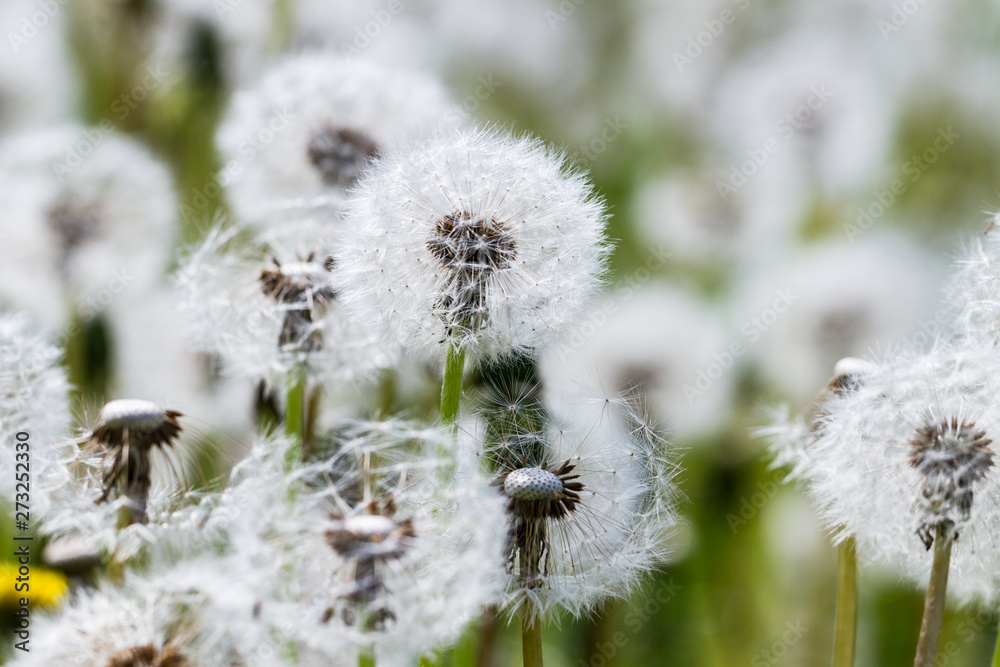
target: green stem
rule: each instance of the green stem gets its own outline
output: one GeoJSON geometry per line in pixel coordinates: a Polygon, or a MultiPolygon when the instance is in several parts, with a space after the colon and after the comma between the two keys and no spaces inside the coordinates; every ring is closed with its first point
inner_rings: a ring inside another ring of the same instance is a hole
{"type": "Polygon", "coordinates": [[[1000,624],[998,624],[998,629],[993,658],[991,663],[991,667],[1000,667],[1000,624]]]}
{"type": "Polygon", "coordinates": [[[289,449],[286,456],[285,467],[286,471],[290,471],[301,463],[305,429],[305,405],[306,381],[305,374],[300,366],[296,365],[289,370],[285,418],[285,432],[290,441],[289,449]]]}
{"type": "Polygon", "coordinates": [[[375,658],[374,651],[371,647],[360,649],[358,656],[358,667],[375,667],[376,663],[375,658]]]}
{"type": "Polygon", "coordinates": [[[543,667],[543,661],[540,623],[537,619],[533,619],[527,610],[522,610],[522,637],[523,667],[543,667]]]}
{"type": "Polygon", "coordinates": [[[839,545],[839,555],[833,662],[833,667],[853,667],[855,658],[858,597],[856,542],[854,537],[848,537],[839,545]]]}
{"type": "Polygon", "coordinates": [[[914,667],[932,667],[936,656],[939,637],[943,619],[952,545],[952,539],[939,527],[934,542],[934,552],[931,573],[926,596],[922,622],[914,664],[914,667]]]}
{"type": "Polygon", "coordinates": [[[455,347],[450,347],[447,357],[442,385],[441,402],[441,419],[446,424],[454,424],[458,418],[463,386],[463,375],[465,355],[464,351],[455,347]]]}

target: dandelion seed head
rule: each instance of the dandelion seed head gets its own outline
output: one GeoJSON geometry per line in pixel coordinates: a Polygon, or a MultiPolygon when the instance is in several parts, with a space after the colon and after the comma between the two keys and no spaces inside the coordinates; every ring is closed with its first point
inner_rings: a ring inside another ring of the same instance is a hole
{"type": "Polygon", "coordinates": [[[26,310],[48,326],[62,326],[71,307],[89,317],[103,312],[126,293],[137,293],[155,286],[166,273],[176,229],[176,202],[170,173],[149,151],[128,136],[68,124],[10,135],[0,145],[0,176],[7,185],[0,194],[0,204],[7,213],[0,224],[5,241],[0,248],[0,294],[6,303],[26,310]],[[67,154],[67,146],[87,146],[86,156],[67,154]]]}
{"type": "Polygon", "coordinates": [[[813,423],[794,420],[775,425],[777,459],[792,464],[793,477],[803,483],[823,526],[837,542],[849,536],[855,538],[860,562],[887,565],[920,585],[926,584],[932,559],[928,547],[938,535],[955,540],[948,590],[964,601],[994,601],[1000,591],[1000,581],[997,577],[995,522],[1000,520],[1000,480],[994,471],[992,442],[1000,417],[994,405],[998,387],[988,348],[956,347],[947,341],[938,341],[928,353],[902,348],[875,360],[848,392],[834,386],[822,397],[813,423]]]}
{"type": "Polygon", "coordinates": [[[232,203],[240,221],[258,228],[282,226],[292,216],[318,215],[336,217],[347,189],[352,186],[379,150],[406,136],[441,122],[449,113],[449,96],[440,84],[422,73],[391,69],[363,59],[347,59],[328,54],[313,53],[290,57],[269,70],[255,87],[237,94],[219,130],[217,142],[225,160],[242,167],[227,186],[232,203]],[[244,152],[249,144],[256,148],[254,159],[246,160],[244,152]],[[256,140],[262,131],[270,138],[267,142],[256,140]]]}
{"type": "Polygon", "coordinates": [[[451,486],[443,475],[453,439],[450,430],[399,421],[338,420],[329,431],[317,434],[322,455],[291,475],[283,473],[281,448],[271,453],[255,450],[238,469],[237,480],[203,522],[234,557],[252,553],[253,568],[261,571],[252,580],[269,582],[257,588],[262,625],[282,629],[301,655],[315,655],[318,665],[373,649],[379,661],[408,660],[421,653],[442,647],[459,636],[470,620],[494,597],[498,584],[502,536],[482,517],[503,512],[501,498],[483,481],[451,486]],[[290,631],[283,629],[290,612],[300,619],[290,631]]]}
{"type": "Polygon", "coordinates": [[[383,338],[394,347],[426,357],[442,358],[450,346],[460,347],[474,358],[495,357],[515,351],[543,347],[585,308],[601,283],[607,248],[604,242],[605,213],[585,177],[568,169],[563,157],[534,140],[513,137],[497,130],[444,130],[430,137],[383,151],[359,182],[345,211],[344,234],[329,251],[338,259],[334,272],[345,306],[363,320],[375,323],[383,338]]]}
{"type": "Polygon", "coordinates": [[[465,474],[486,474],[505,502],[503,515],[483,518],[503,525],[505,588],[497,603],[507,612],[549,619],[562,611],[575,615],[585,614],[601,601],[626,595],[646,571],[667,557],[666,539],[678,523],[672,506],[676,492],[672,480],[675,470],[662,439],[633,401],[617,396],[598,396],[586,401],[578,394],[570,399],[528,392],[525,396],[493,399],[478,420],[461,427],[468,441],[460,444],[473,461],[465,474]]]}
{"type": "Polygon", "coordinates": [[[261,234],[244,246],[237,241],[238,228],[212,230],[203,243],[188,253],[174,279],[181,297],[181,315],[188,337],[197,349],[219,356],[223,363],[222,372],[236,377],[262,380],[269,386],[281,386],[293,364],[302,366],[310,375],[348,388],[372,377],[378,369],[391,365],[392,359],[367,322],[351,316],[340,304],[342,292],[330,273],[335,261],[314,245],[329,231],[324,225],[306,222],[289,224],[281,235],[261,234]]]}

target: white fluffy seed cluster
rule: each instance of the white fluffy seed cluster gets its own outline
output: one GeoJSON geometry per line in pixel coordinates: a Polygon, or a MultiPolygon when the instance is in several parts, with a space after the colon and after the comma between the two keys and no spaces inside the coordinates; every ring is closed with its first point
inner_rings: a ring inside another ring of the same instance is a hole
{"type": "MultiPolygon", "coordinates": [[[[507,474],[503,487],[505,497],[515,500],[531,519],[528,533],[545,535],[545,552],[538,576],[528,586],[509,562],[502,591],[496,602],[507,615],[521,614],[550,621],[563,612],[578,617],[591,612],[601,601],[625,597],[635,590],[643,574],[664,563],[671,553],[670,540],[680,521],[675,509],[677,465],[654,424],[631,400],[615,395],[596,393],[586,398],[549,392],[541,400],[550,419],[536,430],[494,444],[494,433],[485,414],[462,425],[459,446],[459,479],[472,483],[487,470],[507,474]],[[539,514],[537,505],[545,501],[561,502],[569,483],[582,485],[577,499],[561,517],[539,514]],[[567,464],[572,466],[564,481],[554,473],[567,464]]],[[[531,406],[522,396],[504,396],[499,399],[505,414],[520,414],[531,406]]],[[[506,515],[482,517],[494,524],[493,529],[508,535],[515,525],[509,504],[506,515]]],[[[517,560],[506,545],[505,557],[517,560]]]]}
{"type": "Polygon", "coordinates": [[[904,346],[873,360],[845,360],[810,412],[795,418],[782,411],[762,434],[770,436],[776,464],[790,467],[792,477],[805,486],[825,527],[838,541],[853,536],[863,561],[891,566],[922,586],[927,582],[933,553],[928,549],[935,539],[954,539],[948,591],[965,601],[996,601],[1000,596],[998,535],[1000,531],[1000,481],[994,461],[1000,429],[1000,382],[996,369],[991,299],[1000,299],[986,287],[1000,285],[983,274],[993,272],[982,254],[996,242],[987,239],[961,265],[952,282],[952,299],[957,299],[964,284],[966,300],[957,302],[953,328],[944,330],[928,350],[904,346]]]}
{"type": "Polygon", "coordinates": [[[428,129],[443,121],[451,108],[450,96],[438,82],[424,74],[385,67],[363,59],[346,59],[324,53],[308,53],[286,59],[271,69],[254,88],[236,94],[217,136],[217,144],[232,176],[226,190],[241,222],[258,227],[278,227],[295,215],[335,216],[348,188],[367,165],[372,151],[390,148],[412,132],[428,129]]]}
{"type": "Polygon", "coordinates": [[[357,185],[344,212],[345,234],[329,252],[337,258],[336,281],[343,289],[343,302],[359,319],[375,323],[387,341],[409,353],[441,359],[450,347],[461,348],[477,359],[544,347],[585,309],[601,282],[608,249],[604,242],[605,212],[587,179],[567,166],[563,157],[534,139],[514,137],[496,129],[448,130],[381,155],[357,185]]]}

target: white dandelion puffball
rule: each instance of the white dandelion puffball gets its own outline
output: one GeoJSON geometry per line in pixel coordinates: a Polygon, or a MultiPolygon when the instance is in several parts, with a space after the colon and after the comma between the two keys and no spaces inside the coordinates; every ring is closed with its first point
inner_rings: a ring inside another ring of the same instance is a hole
{"type": "Polygon", "coordinates": [[[269,627],[282,628],[299,653],[325,658],[320,664],[355,662],[358,654],[372,649],[379,664],[412,664],[418,655],[449,645],[495,595],[500,582],[500,545],[504,533],[482,517],[502,514],[502,501],[484,482],[455,486],[442,473],[449,460],[437,454],[454,448],[451,430],[396,421],[343,420],[318,439],[330,441],[332,454],[289,475],[280,470],[282,457],[254,452],[248,466],[241,466],[239,483],[231,487],[203,523],[211,535],[218,535],[233,560],[250,559],[258,572],[258,605],[261,621],[269,627]]]}
{"type": "Polygon", "coordinates": [[[862,562],[888,565],[922,586],[927,583],[932,557],[931,543],[943,533],[954,540],[948,591],[962,600],[996,601],[999,592],[997,535],[1000,524],[1000,484],[995,455],[1000,429],[995,397],[1000,389],[989,349],[958,349],[941,343],[928,353],[900,352],[869,366],[846,385],[827,394],[812,428],[800,422],[781,422],[769,429],[779,461],[793,464],[793,477],[804,483],[823,525],[837,541],[853,535],[862,562]]]}
{"type": "Polygon", "coordinates": [[[941,260],[911,239],[894,234],[872,232],[854,243],[832,243],[810,246],[792,260],[761,268],[744,280],[731,296],[734,338],[758,364],[763,376],[797,405],[809,400],[825,384],[835,363],[843,357],[862,356],[874,351],[889,349],[903,340],[926,349],[942,326],[943,311],[934,312],[941,279],[941,260]]]}
{"type": "Polygon", "coordinates": [[[497,603],[507,613],[549,620],[563,611],[577,617],[592,611],[602,600],[625,597],[637,586],[642,574],[663,563],[669,555],[669,540],[679,521],[674,509],[676,468],[665,443],[651,423],[629,400],[595,395],[584,399],[579,396],[532,404],[530,395],[494,401],[490,409],[462,425],[460,480],[485,473],[506,505],[502,516],[487,516],[482,519],[503,526],[505,587],[497,603]],[[531,413],[548,415],[545,423],[528,428],[531,413]]]}
{"type": "Polygon", "coordinates": [[[241,248],[233,241],[241,228],[216,229],[183,260],[175,278],[181,297],[181,312],[195,346],[202,351],[219,355],[223,363],[222,372],[236,377],[263,381],[280,387],[293,365],[300,364],[312,376],[341,383],[369,378],[379,369],[392,364],[371,327],[347,313],[340,304],[341,292],[330,273],[335,263],[317,244],[322,232],[312,224],[288,225],[281,240],[265,233],[251,247],[241,248]]]}
{"type": "Polygon", "coordinates": [[[995,216],[985,236],[970,241],[947,284],[945,302],[948,306],[948,321],[954,322],[953,335],[971,346],[980,343],[988,345],[1000,342],[1000,231],[994,227],[1000,218],[995,216]]]}
{"type": "Polygon", "coordinates": [[[233,620],[215,608],[211,598],[193,590],[167,593],[141,579],[130,577],[122,590],[109,587],[79,591],[68,604],[56,612],[34,620],[30,652],[20,654],[11,664],[26,667],[56,665],[71,665],[83,667],[100,667],[133,665],[226,667],[242,663],[251,656],[244,650],[250,640],[243,626],[239,635],[225,627],[233,620]]]}
{"type": "Polygon", "coordinates": [[[95,127],[63,126],[13,135],[0,144],[0,179],[6,184],[0,192],[0,206],[5,213],[0,223],[0,296],[10,305],[28,310],[51,327],[59,326],[67,315],[67,302],[85,319],[102,312],[125,291],[137,294],[165,277],[175,235],[176,203],[170,172],[137,142],[113,131],[109,123],[95,127]]]}
{"type": "Polygon", "coordinates": [[[663,285],[641,287],[627,284],[604,297],[540,356],[540,373],[543,384],[551,390],[571,393],[596,382],[605,383],[613,391],[639,393],[653,416],[667,425],[675,435],[688,438],[712,433],[725,424],[740,363],[739,355],[734,355],[722,318],[699,300],[697,295],[687,290],[663,285]]]}
{"type": "Polygon", "coordinates": [[[52,15],[42,12],[42,6],[30,0],[8,0],[0,4],[0,32],[7,43],[5,56],[0,61],[0,130],[6,132],[12,129],[41,125],[68,119],[73,111],[78,84],[66,39],[66,12],[57,11],[52,15]],[[44,20],[44,27],[40,30],[34,21],[44,20]]]}
{"type": "Polygon", "coordinates": [[[514,137],[496,130],[451,130],[380,156],[370,171],[360,180],[345,211],[345,232],[339,246],[331,250],[338,262],[335,270],[345,306],[363,321],[375,323],[382,336],[400,348],[428,357],[442,357],[449,347],[459,348],[476,357],[494,357],[512,351],[543,347],[587,306],[601,282],[607,248],[604,242],[605,212],[584,176],[567,168],[561,156],[534,139],[514,137]]]}
{"type": "Polygon", "coordinates": [[[271,70],[255,88],[236,94],[216,139],[225,163],[222,172],[232,204],[241,222],[258,226],[274,226],[287,218],[289,211],[336,215],[346,190],[355,182],[374,155],[410,133],[435,126],[455,115],[447,92],[438,82],[420,73],[387,68],[367,61],[317,53],[286,59],[271,70]]]}
{"type": "MultiPolygon", "coordinates": [[[[40,332],[31,327],[26,315],[2,313],[0,317],[0,435],[3,460],[0,464],[0,471],[4,476],[0,496],[14,500],[15,473],[25,470],[17,467],[15,463],[28,463],[29,471],[39,478],[46,476],[50,469],[59,465],[58,457],[53,454],[51,446],[65,434],[70,425],[69,387],[65,372],[59,363],[63,351],[56,347],[40,332]]],[[[32,497],[32,510],[43,515],[50,500],[45,494],[39,493],[32,497]]]]}

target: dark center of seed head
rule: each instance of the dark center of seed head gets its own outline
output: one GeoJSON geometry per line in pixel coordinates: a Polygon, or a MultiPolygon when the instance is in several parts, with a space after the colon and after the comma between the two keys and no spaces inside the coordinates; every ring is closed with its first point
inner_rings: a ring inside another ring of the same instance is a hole
{"type": "Polygon", "coordinates": [[[985,477],[992,466],[994,454],[990,448],[991,441],[984,430],[978,429],[974,423],[951,418],[939,422],[926,424],[918,429],[911,445],[909,463],[922,477],[921,495],[917,504],[922,516],[918,534],[928,549],[937,535],[943,534],[952,539],[956,538],[958,524],[970,519],[973,500],[973,485],[985,477]]]}
{"type": "Polygon", "coordinates": [[[328,281],[333,267],[333,258],[328,258],[322,262],[317,261],[311,254],[306,260],[283,264],[273,259],[275,265],[262,269],[259,277],[264,295],[286,305],[298,305],[320,307],[324,306],[335,298],[337,292],[328,281]]]}
{"type": "Polygon", "coordinates": [[[312,164],[319,172],[324,183],[329,186],[349,187],[359,178],[367,162],[377,154],[378,148],[374,141],[365,134],[352,129],[327,126],[312,136],[307,148],[308,156],[312,164]]]}
{"type": "Polygon", "coordinates": [[[101,230],[101,218],[98,206],[93,203],[89,204],[64,197],[48,208],[46,212],[46,218],[50,227],[57,237],[64,256],[69,254],[87,241],[97,236],[101,230]]]}
{"type": "Polygon", "coordinates": [[[466,273],[469,277],[486,276],[509,267],[516,254],[516,243],[503,223],[493,218],[487,218],[467,212],[461,212],[448,215],[438,220],[431,238],[426,243],[432,254],[444,267],[466,273]]]}
{"type": "Polygon", "coordinates": [[[168,647],[161,651],[151,644],[125,649],[112,656],[108,663],[107,667],[188,667],[189,663],[185,657],[174,649],[168,647]]]}

